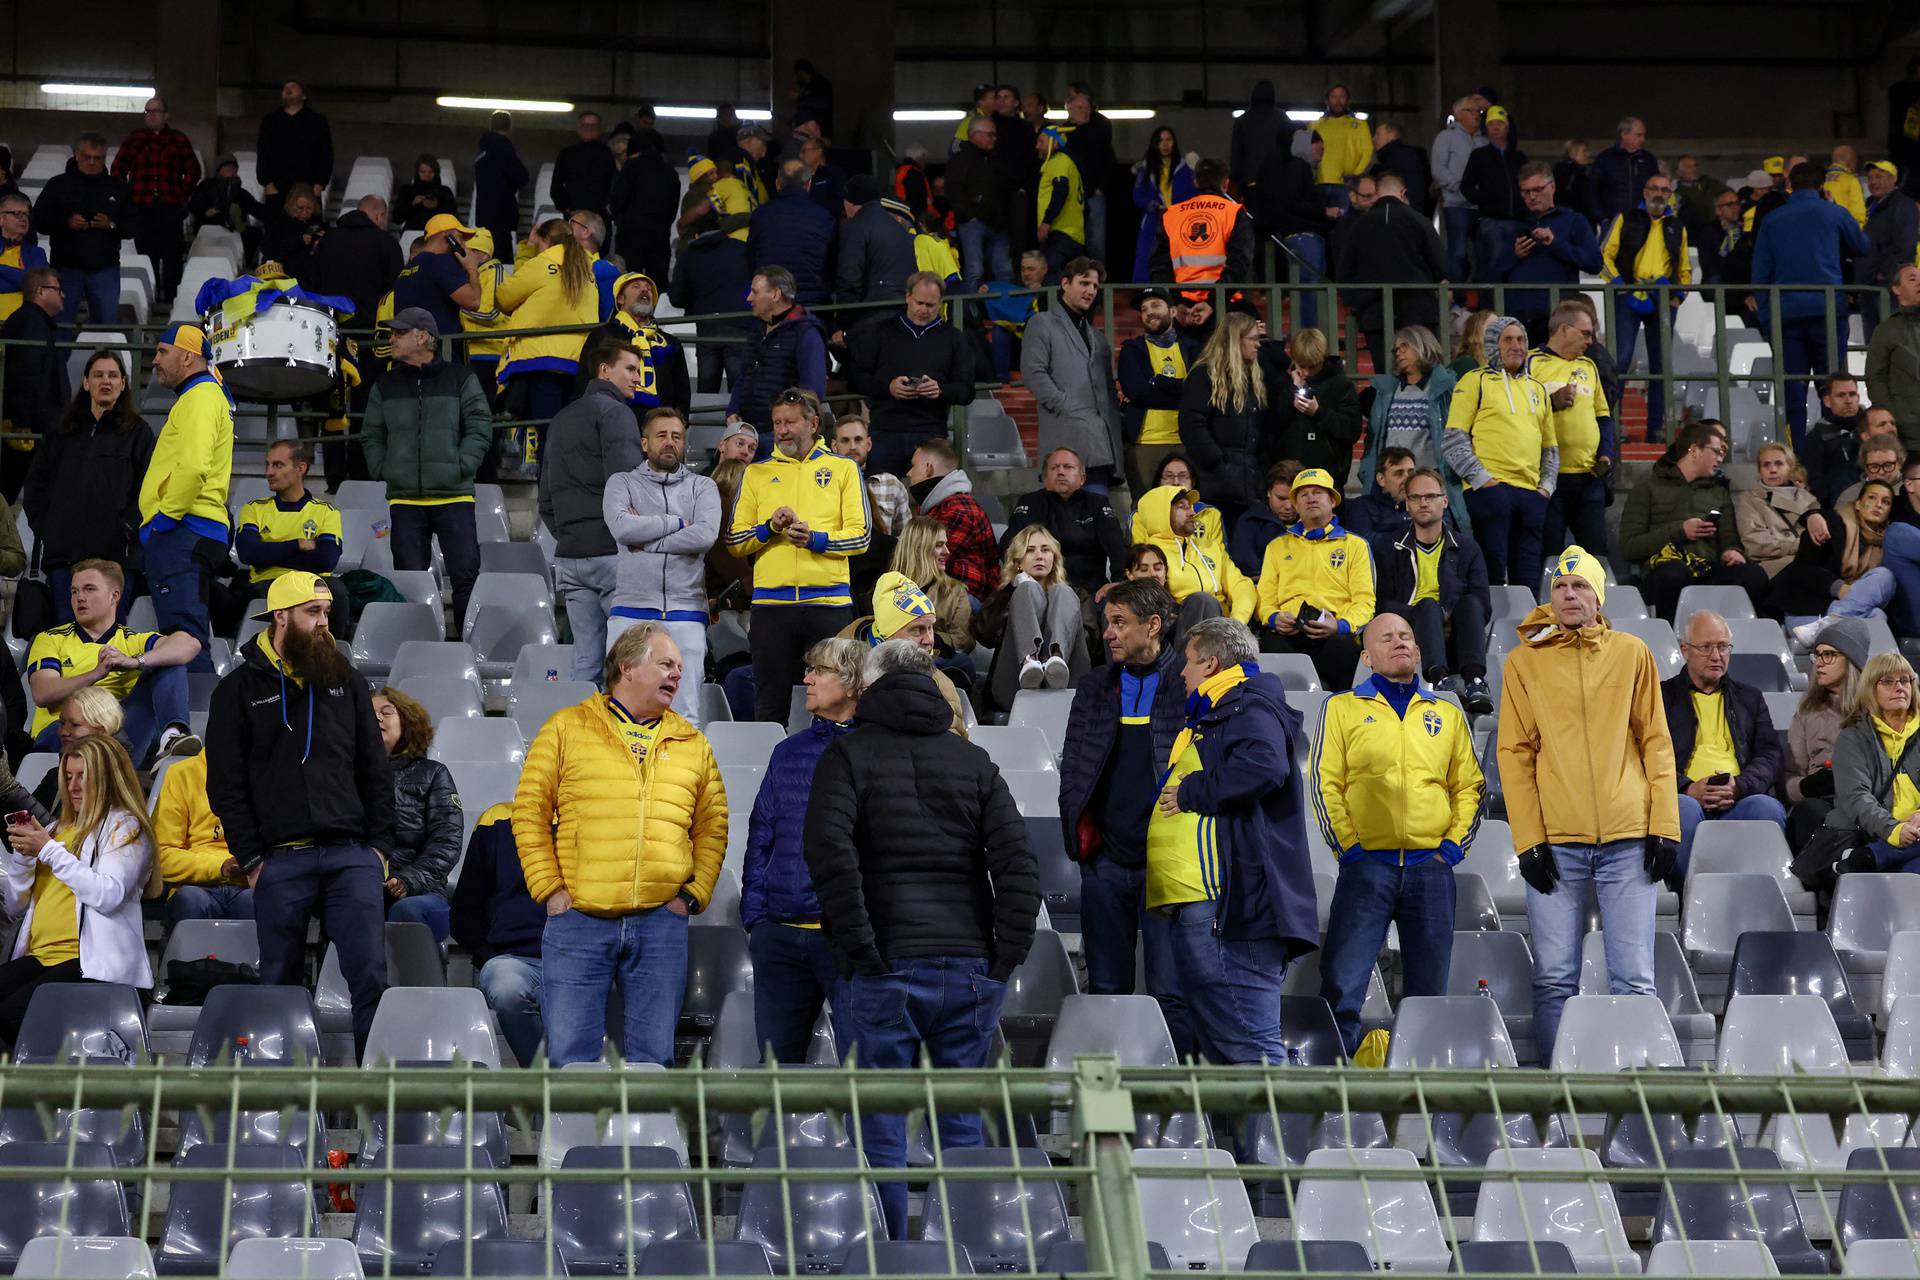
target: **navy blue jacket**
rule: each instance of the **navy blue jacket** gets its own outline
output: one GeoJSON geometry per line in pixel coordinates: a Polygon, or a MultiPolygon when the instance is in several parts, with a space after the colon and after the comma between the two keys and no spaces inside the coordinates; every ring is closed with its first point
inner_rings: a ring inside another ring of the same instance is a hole
{"type": "Polygon", "coordinates": [[[451,898],[451,936],[472,955],[476,968],[498,954],[539,958],[546,908],[532,899],[527,890],[511,826],[512,804],[497,804],[483,812],[472,833],[451,898]]]}
{"type": "MultiPolygon", "coordinates": [[[[1461,595],[1473,594],[1491,617],[1490,586],[1482,552],[1473,540],[1460,537],[1455,529],[1443,527],[1443,545],[1438,567],[1438,590],[1441,609],[1450,615],[1461,595]]],[[[1378,604],[1409,604],[1418,583],[1413,534],[1410,523],[1404,531],[1377,535],[1369,540],[1376,574],[1378,604]]]]}
{"type": "Polygon", "coordinates": [[[744,861],[741,904],[742,925],[750,930],[760,923],[816,923],[822,914],[804,854],[804,830],[808,799],[818,761],[829,743],[852,729],[815,716],[807,728],[782,740],[774,749],[750,814],[744,861]]]}
{"type": "MultiPolygon", "coordinates": [[[[1077,684],[1070,712],[1061,765],[1059,804],[1065,849],[1076,860],[1091,861],[1099,854],[1100,834],[1089,811],[1119,736],[1121,664],[1110,662],[1088,672],[1077,684]]],[[[1164,645],[1157,663],[1160,679],[1150,718],[1156,764],[1163,766],[1184,723],[1185,692],[1181,672],[1185,656],[1177,646],[1164,645]]]]}
{"type": "Polygon", "coordinates": [[[1628,153],[1617,143],[1596,155],[1587,172],[1588,214],[1596,225],[1605,226],[1613,218],[1640,205],[1644,183],[1658,170],[1657,157],[1643,147],[1639,152],[1628,153]]]}
{"type": "MultiPolygon", "coordinates": [[[[1603,262],[1591,223],[1575,211],[1557,206],[1540,216],[1524,215],[1523,231],[1539,227],[1552,231],[1554,238],[1550,245],[1535,247],[1524,260],[1516,255],[1511,240],[1500,245],[1491,268],[1496,279],[1510,283],[1577,285],[1582,272],[1599,273],[1603,262]]],[[[1545,317],[1551,311],[1551,294],[1543,289],[1506,292],[1506,313],[1525,320],[1545,317]]],[[[1572,296],[1570,292],[1562,292],[1562,299],[1572,296]]]]}
{"type": "MultiPolygon", "coordinates": [[[[672,301],[684,314],[695,315],[745,311],[752,273],[747,266],[747,247],[726,233],[715,228],[682,245],[674,260],[667,290],[672,301]]],[[[748,318],[727,324],[758,328],[757,322],[748,318]]]]}
{"type": "Polygon", "coordinates": [[[728,410],[763,432],[771,431],[770,411],[774,396],[791,387],[803,387],[824,398],[826,394],[826,344],[820,323],[797,303],[770,328],[753,321],[745,350],[746,364],[739,381],[734,384],[728,410]]]}
{"type": "MultiPolygon", "coordinates": [[[[1783,759],[1780,737],[1773,728],[1761,691],[1724,676],[1719,686],[1723,696],[1723,707],[1740,772],[1733,780],[1737,797],[1774,793],[1781,774],[1783,759]]],[[[1673,746],[1678,788],[1683,792],[1695,780],[1685,772],[1694,752],[1699,728],[1691,695],[1696,689],[1685,669],[1661,683],[1662,697],[1673,746]]]]}
{"type": "MultiPolygon", "coordinates": [[[[477,224],[490,229],[498,227],[517,229],[519,218],[519,190],[529,182],[529,175],[510,138],[494,130],[481,135],[474,165],[476,199],[475,216],[477,224]]],[[[496,233],[496,251],[504,254],[510,247],[496,233]]]]}
{"type": "Polygon", "coordinates": [[[1238,519],[1229,536],[1229,555],[1235,565],[1247,576],[1257,579],[1262,569],[1267,545],[1284,531],[1287,526],[1262,502],[1248,507],[1238,519]]]}
{"type": "MultiPolygon", "coordinates": [[[[918,269],[912,234],[876,200],[870,202],[841,226],[834,301],[844,303],[867,301],[898,301],[905,297],[907,279],[918,269]]],[[[876,312],[852,312],[844,321],[849,327],[876,312]]]]}
{"type": "Polygon", "coordinates": [[[1319,948],[1316,900],[1305,820],[1307,800],[1298,757],[1303,743],[1302,716],[1288,705],[1280,677],[1260,671],[1229,691],[1197,721],[1200,769],[1181,780],[1177,797],[1183,811],[1213,817],[1224,875],[1217,903],[1216,930],[1229,941],[1276,941],[1283,944],[1289,960],[1319,948]]]}
{"type": "MultiPolygon", "coordinates": [[[[1752,267],[1753,284],[1844,284],[1843,256],[1862,256],[1872,251],[1868,239],[1850,213],[1815,189],[1790,193],[1785,203],[1766,219],[1757,236],[1752,267]]],[[[1782,293],[1779,312],[1783,318],[1798,319],[1825,316],[1827,306],[1823,292],[1788,290],[1782,293]]]]}
{"type": "Polygon", "coordinates": [[[835,219],[802,188],[777,190],[772,199],[754,210],[748,223],[747,258],[751,272],[778,265],[793,273],[796,285],[796,301],[812,306],[830,301],[829,264],[837,224],[835,219]]]}

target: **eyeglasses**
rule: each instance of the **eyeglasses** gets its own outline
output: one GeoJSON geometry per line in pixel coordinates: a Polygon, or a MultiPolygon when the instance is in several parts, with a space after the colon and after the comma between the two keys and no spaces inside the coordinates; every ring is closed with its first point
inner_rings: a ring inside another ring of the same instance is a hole
{"type": "Polygon", "coordinates": [[[777,404],[810,406],[810,397],[804,392],[794,389],[788,389],[777,394],[771,403],[777,404]]]}
{"type": "Polygon", "coordinates": [[[1913,684],[1913,677],[1909,675],[1895,674],[1880,677],[1876,682],[1877,687],[1890,687],[1913,684]]]}
{"type": "Polygon", "coordinates": [[[1700,645],[1683,643],[1682,647],[1707,656],[1728,656],[1732,653],[1733,645],[1729,642],[1723,642],[1700,645]]]}
{"type": "Polygon", "coordinates": [[[1434,493],[1408,493],[1404,500],[1410,504],[1417,502],[1436,502],[1443,501],[1447,496],[1442,492],[1434,493]]]}
{"type": "Polygon", "coordinates": [[[1840,651],[1831,649],[1815,649],[1811,655],[1813,660],[1816,664],[1823,664],[1842,659],[1844,655],[1840,651]]]}

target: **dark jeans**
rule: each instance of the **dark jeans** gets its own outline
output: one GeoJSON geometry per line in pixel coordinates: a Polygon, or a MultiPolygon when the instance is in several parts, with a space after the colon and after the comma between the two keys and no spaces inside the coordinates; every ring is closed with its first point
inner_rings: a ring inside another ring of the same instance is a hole
{"type": "Polygon", "coordinates": [[[411,895],[397,900],[390,899],[387,908],[387,920],[395,922],[421,923],[428,926],[436,942],[444,943],[450,935],[450,904],[448,899],[438,894],[432,892],[411,895]]]}
{"type": "Polygon", "coordinates": [[[48,967],[28,955],[0,964],[0,1051],[12,1053],[33,994],[39,986],[50,983],[74,983],[84,981],[78,958],[48,967]]]}
{"type": "Polygon", "coordinates": [[[474,504],[467,501],[435,506],[395,503],[390,506],[391,550],[396,570],[427,570],[432,568],[432,540],[437,537],[451,582],[456,629],[464,626],[467,602],[479,572],[479,552],[474,504]]]}
{"type": "Polygon", "coordinates": [[[531,420],[535,425],[515,428],[516,459],[523,469],[527,460],[525,437],[528,432],[536,433],[532,460],[536,463],[543,461],[550,421],[567,403],[573,392],[575,375],[546,370],[510,374],[503,390],[503,400],[509,417],[531,420]]]}
{"type": "Polygon", "coordinates": [[[1287,964],[1286,946],[1277,940],[1229,940],[1218,932],[1215,901],[1182,904],[1165,910],[1171,925],[1171,946],[1176,982],[1187,998],[1198,1052],[1204,1060],[1224,1064],[1286,1063],[1289,1059],[1280,1023],[1281,995],[1287,964]]]}
{"type": "MultiPolygon", "coordinates": [[[[1805,375],[1824,377],[1828,370],[1828,333],[1825,315],[1791,318],[1783,316],[1779,319],[1780,350],[1775,353],[1777,369],[1782,376],[1805,375]]],[[[1808,381],[1789,381],[1784,384],[1785,414],[1796,450],[1804,447],[1807,423],[1808,381]]],[[[1847,319],[1843,310],[1835,319],[1843,340],[1847,327],[1847,319]]]]}
{"type": "Polygon", "coordinates": [[[1360,655],[1358,634],[1334,635],[1317,641],[1303,634],[1283,635],[1270,629],[1259,632],[1261,648],[1267,652],[1304,654],[1309,657],[1324,689],[1335,692],[1351,688],[1360,655]]]}
{"type": "Polygon", "coordinates": [[[63,307],[58,319],[60,329],[71,331],[76,327],[82,300],[88,304],[88,324],[96,328],[110,327],[118,321],[119,271],[118,265],[97,270],[85,270],[68,267],[57,268],[63,294],[63,307]]]}
{"type": "MultiPolygon", "coordinates": [[[[172,726],[190,727],[187,667],[151,668],[138,673],[134,687],[121,699],[123,725],[119,735],[135,765],[143,764],[162,730],[172,726]]],[[[57,752],[61,749],[57,719],[35,736],[34,744],[37,750],[57,752]]]]}
{"type": "Polygon", "coordinates": [[[156,277],[157,296],[170,295],[179,283],[183,268],[183,247],[182,228],[186,210],[184,205],[141,204],[135,203],[132,208],[133,237],[137,250],[151,258],[156,277]]]}
{"type": "MultiPolygon", "coordinates": [[[[1477,212],[1471,207],[1443,207],[1442,212],[1442,223],[1444,234],[1448,280],[1457,284],[1469,280],[1469,258],[1477,212]]],[[[1376,362],[1376,368],[1385,368],[1376,362]]]]}
{"type": "Polygon", "coordinates": [[[1542,537],[1548,500],[1537,491],[1499,483],[1468,491],[1465,496],[1474,534],[1482,549],[1490,584],[1520,585],[1537,592],[1544,565],[1542,537]]]}
{"type": "Polygon", "coordinates": [[[184,885],[175,889],[164,904],[170,928],[186,920],[249,920],[254,918],[253,891],[243,886],[215,884],[211,885],[184,885]]]}
{"type": "Polygon", "coordinates": [[[362,843],[336,843],[273,850],[267,857],[254,886],[254,915],[260,955],[260,982],[271,985],[307,986],[306,943],[309,918],[318,910],[323,934],[335,944],[350,994],[356,1054],[364,1058],[367,1040],[378,1004],[388,985],[384,930],[384,895],[382,863],[372,849],[362,843]]]}
{"type": "Polygon", "coordinates": [[[188,672],[213,674],[210,652],[211,628],[209,609],[211,569],[228,558],[225,544],[202,537],[189,527],[181,523],[168,530],[154,533],[144,545],[145,568],[156,613],[156,629],[161,635],[181,630],[195,637],[202,651],[187,665],[188,672]]]}
{"type": "MultiPolygon", "coordinates": [[[[1497,278],[1493,270],[1493,265],[1503,247],[1511,246],[1521,233],[1525,223],[1513,220],[1482,217],[1477,220],[1473,237],[1475,255],[1474,280],[1485,284],[1495,283],[1497,278]]],[[[1484,305],[1492,306],[1491,294],[1482,294],[1487,300],[1484,305]]]]}
{"type": "MultiPolygon", "coordinates": [[[[1564,524],[1567,536],[1573,543],[1604,556],[1607,541],[1605,523],[1606,501],[1606,481],[1591,474],[1562,472],[1558,479],[1552,503],[1564,524]]],[[[1561,547],[1547,547],[1546,552],[1557,554],[1561,547]]]]}
{"type": "Polygon", "coordinates": [[[823,929],[805,928],[765,920],[754,927],[749,936],[749,953],[753,969],[756,1042],[755,1062],[759,1060],[769,1044],[780,1063],[804,1063],[808,1057],[813,1031],[824,1003],[831,995],[838,976],[832,951],[823,929]]]}
{"type": "Polygon", "coordinates": [[[1672,622],[1680,591],[1687,585],[1735,585],[1745,588],[1757,612],[1765,613],[1769,608],[1770,580],[1763,569],[1749,562],[1738,565],[1715,564],[1708,572],[1695,577],[1681,562],[1668,562],[1645,570],[1642,580],[1642,598],[1656,616],[1672,622]]]}
{"type": "MultiPolygon", "coordinates": [[[[922,1045],[934,1067],[985,1067],[1006,994],[1006,984],[988,977],[986,959],[965,957],[918,957],[899,960],[883,975],[856,974],[838,983],[833,1001],[848,1036],[842,1053],[860,1067],[894,1069],[914,1067],[922,1045]]],[[[862,1134],[868,1165],[876,1169],[906,1167],[906,1116],[902,1113],[868,1113],[863,1117],[862,1134]]],[[[983,1129],[978,1111],[948,1107],[939,1114],[938,1133],[941,1150],[983,1146],[983,1129]]],[[[905,1239],[908,1223],[908,1185],[904,1180],[877,1183],[890,1239],[905,1239]]]]}
{"type": "MultiPolygon", "coordinates": [[[[696,349],[698,369],[695,390],[707,394],[718,393],[722,388],[723,373],[729,389],[737,386],[746,362],[746,346],[740,342],[699,344],[696,349]]],[[[697,324],[695,333],[702,337],[747,337],[751,330],[743,330],[738,321],[714,321],[697,324]]]]}
{"type": "MultiPolygon", "coordinates": [[[[1659,304],[1656,293],[1654,310],[1643,313],[1635,310],[1629,301],[1631,295],[1625,292],[1616,295],[1613,314],[1614,352],[1617,367],[1623,375],[1631,368],[1641,331],[1645,330],[1649,373],[1657,375],[1664,371],[1664,353],[1661,346],[1659,304]]],[[[1657,379],[1647,383],[1647,442],[1659,442],[1664,439],[1665,419],[1665,386],[1657,379]]]]}
{"type": "Polygon", "coordinates": [[[1398,924],[1406,996],[1442,996],[1446,994],[1455,920],[1456,886],[1452,869],[1437,853],[1410,867],[1395,866],[1363,853],[1341,860],[1321,959],[1322,995],[1332,1008],[1347,1055],[1356,1052],[1361,1037],[1360,1012],[1390,924],[1398,924]]]}
{"type": "Polygon", "coordinates": [[[1124,867],[1105,857],[1080,865],[1082,942],[1090,994],[1134,994],[1136,944],[1144,943],[1147,992],[1159,1003],[1181,1062],[1187,1061],[1196,1051],[1186,1005],[1174,981],[1168,921],[1145,908],[1146,868],[1124,867]]]}
{"type": "Polygon", "coordinates": [[[1462,593],[1449,619],[1438,600],[1426,600],[1408,607],[1410,622],[1420,649],[1422,665],[1430,681],[1453,673],[1469,679],[1485,676],[1487,668],[1487,609],[1475,594],[1462,593]]]}
{"type": "Polygon", "coordinates": [[[785,725],[789,714],[792,687],[802,679],[804,654],[817,641],[835,636],[854,619],[851,607],[761,605],[751,608],[749,633],[750,649],[755,685],[755,720],[785,725]]]}

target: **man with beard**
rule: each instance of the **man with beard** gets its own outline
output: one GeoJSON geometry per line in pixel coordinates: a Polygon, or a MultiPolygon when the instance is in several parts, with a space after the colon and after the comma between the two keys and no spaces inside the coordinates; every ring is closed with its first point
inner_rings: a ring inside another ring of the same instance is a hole
{"type": "MultiPolygon", "coordinates": [[[[637,419],[653,409],[664,406],[686,413],[690,406],[692,389],[681,344],[663,332],[653,321],[659,289],[654,279],[638,271],[619,275],[611,289],[615,309],[606,322],[588,333],[581,347],[583,355],[607,343],[632,347],[640,356],[639,379],[629,399],[637,419]]],[[[595,375],[594,369],[582,359],[577,393],[583,394],[595,375]]]]}
{"type": "Polygon", "coordinates": [[[1118,355],[1117,375],[1122,397],[1122,433],[1126,443],[1126,469],[1130,492],[1141,495],[1153,487],[1152,480],[1166,456],[1181,449],[1178,412],[1187,372],[1198,362],[1201,343],[1183,335],[1175,324],[1169,294],[1160,288],[1142,291],[1137,302],[1143,332],[1123,342],[1118,355]]]}
{"type": "Polygon", "coordinates": [[[254,616],[269,625],[241,648],[240,663],[214,690],[206,736],[209,802],[253,891],[262,984],[304,985],[307,924],[317,910],[324,934],[336,944],[350,993],[356,1053],[363,1053],[378,1004],[388,984],[384,937],[386,855],[393,842],[394,794],[387,753],[367,684],[340,652],[328,624],[333,595],[321,578],[294,570],[273,581],[264,611],[254,616]]]}

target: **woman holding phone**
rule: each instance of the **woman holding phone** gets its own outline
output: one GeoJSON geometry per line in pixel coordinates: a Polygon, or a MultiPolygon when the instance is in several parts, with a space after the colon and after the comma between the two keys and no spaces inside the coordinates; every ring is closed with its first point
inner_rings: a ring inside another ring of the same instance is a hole
{"type": "Polygon", "coordinates": [[[0,1047],[11,1053],[34,989],[46,983],[92,981],[151,987],[152,977],[144,943],[141,900],[153,864],[155,843],[143,794],[127,751],[111,736],[94,734],[65,746],[59,766],[62,783],[58,821],[51,832],[25,809],[6,814],[8,852],[0,904],[8,918],[20,920],[11,957],[0,968],[0,1047]]]}

